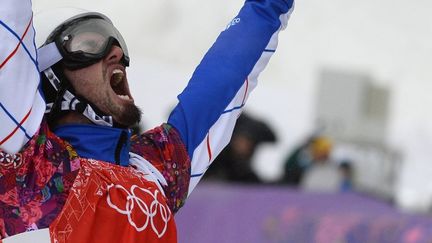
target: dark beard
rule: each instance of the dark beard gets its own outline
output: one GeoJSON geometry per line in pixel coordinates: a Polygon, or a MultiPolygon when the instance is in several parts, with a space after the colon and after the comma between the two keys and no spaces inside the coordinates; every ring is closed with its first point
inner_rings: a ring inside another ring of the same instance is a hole
{"type": "Polygon", "coordinates": [[[140,109],[136,105],[132,104],[128,104],[124,107],[124,111],[118,116],[114,119],[114,126],[117,127],[127,128],[139,123],[141,120],[141,115],[142,113],[140,109]]]}

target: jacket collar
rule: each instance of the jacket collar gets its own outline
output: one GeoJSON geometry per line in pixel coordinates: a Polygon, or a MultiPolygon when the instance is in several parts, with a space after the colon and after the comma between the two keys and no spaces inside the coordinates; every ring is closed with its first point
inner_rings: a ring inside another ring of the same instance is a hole
{"type": "Polygon", "coordinates": [[[103,126],[83,124],[68,124],[56,127],[53,131],[56,135],[70,143],[80,157],[99,160],[119,165],[126,166],[129,164],[130,138],[132,133],[127,129],[122,129],[103,126]]]}

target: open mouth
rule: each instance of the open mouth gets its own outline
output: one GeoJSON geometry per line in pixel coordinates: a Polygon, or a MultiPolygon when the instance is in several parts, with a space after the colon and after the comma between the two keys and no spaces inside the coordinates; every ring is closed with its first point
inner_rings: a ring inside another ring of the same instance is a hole
{"type": "Polygon", "coordinates": [[[119,98],[123,100],[132,102],[133,100],[129,95],[127,84],[125,80],[125,73],[120,69],[114,69],[111,76],[110,81],[111,86],[113,90],[117,95],[119,98]]]}

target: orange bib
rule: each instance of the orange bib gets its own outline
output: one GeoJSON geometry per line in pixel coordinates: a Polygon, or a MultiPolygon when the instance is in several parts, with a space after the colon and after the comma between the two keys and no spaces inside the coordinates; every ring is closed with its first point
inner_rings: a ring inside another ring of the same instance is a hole
{"type": "Polygon", "coordinates": [[[177,242],[176,229],[174,221],[174,216],[168,206],[165,197],[155,184],[145,179],[143,173],[128,167],[123,167],[94,160],[81,159],[81,167],[62,211],[50,226],[51,242],[61,243],[65,242],[82,243],[89,242],[114,243],[130,243],[177,242]]]}

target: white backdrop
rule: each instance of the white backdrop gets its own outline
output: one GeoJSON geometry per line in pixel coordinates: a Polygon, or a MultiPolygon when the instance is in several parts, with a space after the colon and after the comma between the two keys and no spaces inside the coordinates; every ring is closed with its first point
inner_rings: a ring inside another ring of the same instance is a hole
{"type": "MultiPolygon", "coordinates": [[[[432,73],[429,68],[432,56],[432,17],[429,13],[432,8],[432,2],[427,0],[365,0],[361,1],[345,0],[315,0],[303,1],[299,0],[287,30],[281,36],[279,50],[262,76],[260,85],[250,99],[247,109],[257,116],[267,119],[279,133],[280,143],[276,146],[263,148],[257,156],[255,165],[263,179],[272,180],[279,177],[282,160],[292,147],[311,131],[314,115],[314,95],[319,71],[323,68],[330,68],[366,72],[392,91],[391,121],[388,142],[395,147],[401,149],[405,155],[404,165],[398,186],[397,202],[403,207],[427,209],[432,201],[432,166],[430,162],[432,142],[432,112],[429,108],[432,103],[432,73]]],[[[223,0],[214,1],[198,0],[170,1],[166,0],[126,0],[122,1],[82,0],[34,0],[34,12],[48,7],[72,6],[101,11],[111,17],[128,42],[131,55],[131,66],[128,71],[133,94],[138,104],[144,110],[144,122],[146,127],[154,126],[165,120],[169,110],[176,102],[175,96],[182,90],[201,57],[212,43],[217,35],[235,14],[243,1],[223,0]]]]}

